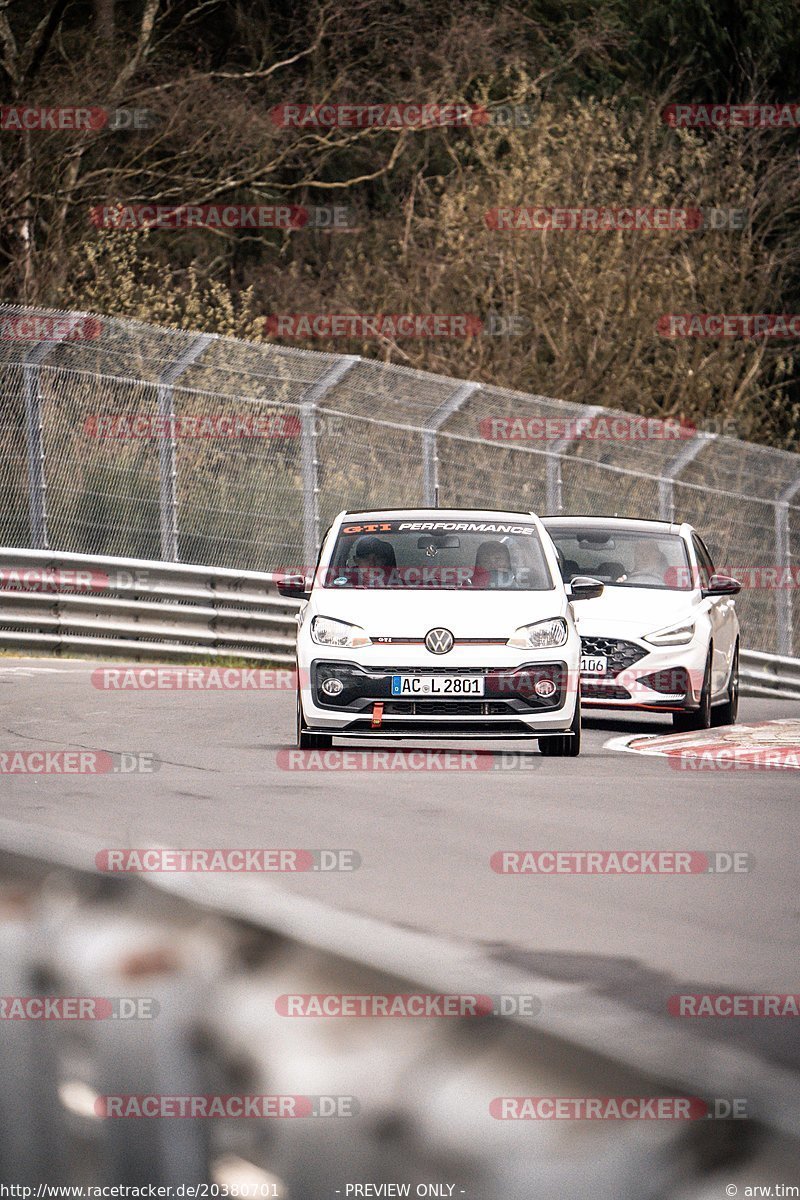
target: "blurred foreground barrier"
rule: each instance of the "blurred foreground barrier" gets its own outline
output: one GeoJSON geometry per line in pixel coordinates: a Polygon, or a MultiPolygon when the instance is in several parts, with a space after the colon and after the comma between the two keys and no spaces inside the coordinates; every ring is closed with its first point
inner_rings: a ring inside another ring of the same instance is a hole
{"type": "MultiPolygon", "coordinates": [[[[468,956],[457,986],[447,943],[410,956],[408,932],[382,930],[380,950],[370,950],[370,923],[273,890],[262,880],[115,878],[72,865],[90,857],[89,846],[74,852],[68,837],[45,859],[18,852],[31,830],[3,821],[0,868],[0,990],[9,1018],[16,998],[94,998],[83,1019],[3,1019],[0,1028],[0,1184],[164,1185],[227,1184],[231,1195],[325,1200],[336,1195],[428,1195],[511,1200],[613,1197],[617,1200],[702,1200],[719,1181],[793,1178],[788,1168],[798,1160],[797,1076],[727,1045],[707,1046],[700,1031],[668,1026],[630,1011],[615,1053],[606,1053],[615,1012],[601,996],[539,979],[541,1010],[535,1017],[382,1018],[290,1016],[286,996],[440,994],[488,991],[489,980],[468,956]],[[745,1119],[647,1120],[498,1120],[502,1097],[692,1097],[714,1110],[725,1087],[726,1105],[739,1096],[748,1107],[745,1119]],[[144,1111],[165,1096],[171,1104],[225,1102],[227,1113],[204,1117],[116,1115],[144,1111]],[[241,1114],[242,1097],[272,1098],[273,1109],[241,1114]],[[410,1191],[347,1193],[347,1185],[405,1185],[410,1191]],[[379,954],[406,960],[402,972],[375,966],[379,954]]],[[[508,972],[497,962],[491,980],[507,995],[508,972]]]]}

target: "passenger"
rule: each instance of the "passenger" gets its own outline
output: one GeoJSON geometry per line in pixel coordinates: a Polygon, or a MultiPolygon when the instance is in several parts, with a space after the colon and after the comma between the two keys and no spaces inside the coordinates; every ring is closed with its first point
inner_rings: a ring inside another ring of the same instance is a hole
{"type": "Polygon", "coordinates": [[[505,543],[497,541],[487,541],[480,544],[476,554],[475,568],[473,572],[472,581],[473,586],[481,588],[507,588],[513,586],[514,579],[508,547],[505,543]]]}

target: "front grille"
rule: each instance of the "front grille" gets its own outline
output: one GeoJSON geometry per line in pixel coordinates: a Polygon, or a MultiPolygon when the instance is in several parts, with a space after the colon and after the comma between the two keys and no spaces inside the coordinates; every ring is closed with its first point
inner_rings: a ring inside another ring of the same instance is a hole
{"type": "Polygon", "coordinates": [[[446,736],[456,738],[463,736],[480,734],[485,740],[508,735],[532,737],[536,736],[524,722],[511,720],[494,723],[480,723],[479,718],[472,722],[437,722],[435,726],[423,720],[413,721],[384,720],[379,728],[373,728],[370,720],[359,719],[349,722],[342,732],[363,734],[375,738],[401,733],[410,736],[419,735],[428,738],[446,736]]]}
{"type": "Polygon", "coordinates": [[[452,715],[477,716],[500,715],[514,712],[512,706],[505,702],[495,702],[479,700],[469,701],[447,701],[411,700],[409,701],[392,701],[384,704],[384,716],[399,715],[452,715]]]}
{"type": "Polygon", "coordinates": [[[608,660],[608,676],[615,676],[647,655],[648,651],[634,643],[614,638],[598,637],[581,637],[581,651],[583,655],[595,656],[599,655],[606,656],[608,660]]]}

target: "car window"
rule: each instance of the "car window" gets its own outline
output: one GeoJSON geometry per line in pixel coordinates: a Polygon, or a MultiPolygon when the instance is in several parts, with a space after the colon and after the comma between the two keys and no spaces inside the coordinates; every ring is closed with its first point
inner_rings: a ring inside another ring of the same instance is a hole
{"type": "Polygon", "coordinates": [[[679,535],[645,531],[571,525],[547,528],[559,552],[559,561],[564,580],[568,582],[576,575],[593,576],[607,585],[658,588],[666,590],[691,590],[691,575],[685,542],[679,535]]]}
{"type": "Polygon", "coordinates": [[[406,521],[392,519],[342,525],[321,583],[329,588],[450,589],[524,591],[552,590],[556,585],[547,562],[538,529],[531,523],[493,522],[489,520],[460,521],[456,520],[406,521]]]}
{"type": "Polygon", "coordinates": [[[700,585],[703,589],[708,587],[711,576],[715,573],[712,559],[705,545],[698,535],[692,534],[692,541],[695,553],[697,558],[700,577],[700,585]]]}

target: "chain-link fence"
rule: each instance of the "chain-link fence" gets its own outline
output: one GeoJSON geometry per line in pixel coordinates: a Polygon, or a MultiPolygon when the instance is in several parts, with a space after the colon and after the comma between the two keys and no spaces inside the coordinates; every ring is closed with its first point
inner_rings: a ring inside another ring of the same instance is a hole
{"type": "Polygon", "coordinates": [[[576,434],[576,422],[602,413],[555,399],[457,380],[374,361],[155,327],[136,321],[2,306],[0,310],[0,542],[9,545],[264,570],[314,563],[321,535],[338,510],[371,507],[439,504],[680,519],[694,523],[706,538],[718,564],[752,572],[738,604],[748,647],[800,656],[800,621],[793,617],[793,587],[800,577],[800,456],[706,433],[691,436],[655,422],[603,437],[576,434]]]}

